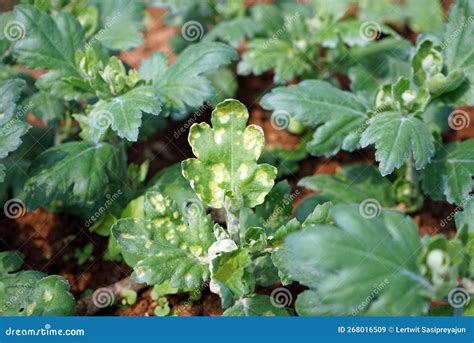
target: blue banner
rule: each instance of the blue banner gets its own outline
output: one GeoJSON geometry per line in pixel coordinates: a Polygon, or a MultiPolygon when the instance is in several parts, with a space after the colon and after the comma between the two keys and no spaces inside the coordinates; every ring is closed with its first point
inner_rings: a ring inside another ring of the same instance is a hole
{"type": "Polygon", "coordinates": [[[15,342],[140,342],[204,342],[208,343],[239,342],[269,342],[273,343],[282,342],[288,343],[303,342],[411,342],[474,342],[474,317],[0,317],[1,328],[0,343],[15,342]]]}

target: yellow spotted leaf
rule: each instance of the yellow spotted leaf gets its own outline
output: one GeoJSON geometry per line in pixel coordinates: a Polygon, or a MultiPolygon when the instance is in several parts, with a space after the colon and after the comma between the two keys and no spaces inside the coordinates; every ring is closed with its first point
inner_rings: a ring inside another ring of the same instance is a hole
{"type": "Polygon", "coordinates": [[[225,100],[217,105],[212,114],[212,127],[205,123],[195,124],[190,128],[189,141],[196,158],[188,159],[182,162],[183,175],[188,180],[202,202],[207,205],[216,208],[223,208],[225,195],[233,198],[242,196],[243,206],[251,208],[263,203],[265,197],[273,187],[277,169],[269,164],[257,164],[257,160],[260,156],[265,143],[263,131],[259,126],[253,125],[246,126],[249,116],[247,109],[243,104],[236,100],[225,100]]]}

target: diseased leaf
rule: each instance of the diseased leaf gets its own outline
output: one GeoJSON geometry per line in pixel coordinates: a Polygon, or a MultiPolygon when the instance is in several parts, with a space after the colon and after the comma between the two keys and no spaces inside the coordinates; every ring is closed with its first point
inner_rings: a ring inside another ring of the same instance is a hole
{"type": "Polygon", "coordinates": [[[472,139],[466,141],[453,143],[442,146],[440,145],[436,154],[431,162],[423,172],[423,178],[422,183],[424,191],[428,194],[435,200],[446,200],[451,203],[462,204],[472,190],[472,178],[474,174],[474,159],[473,155],[474,147],[474,140],[472,139]]]}
{"type": "Polygon", "coordinates": [[[197,201],[198,199],[194,191],[191,187],[188,180],[185,179],[182,174],[181,163],[177,163],[169,167],[163,169],[155,175],[148,185],[148,189],[157,191],[165,196],[169,197],[177,203],[180,208],[185,204],[191,205],[197,201]]]}
{"type": "Polygon", "coordinates": [[[297,312],[301,315],[418,315],[428,312],[429,299],[428,282],[421,277],[416,256],[421,253],[421,247],[416,226],[412,220],[397,212],[385,211],[380,216],[370,219],[364,218],[360,213],[357,205],[336,205],[330,211],[331,218],[335,221],[335,226],[317,225],[289,235],[284,244],[272,257],[278,269],[311,289],[298,296],[296,303],[297,312]]]}
{"type": "Polygon", "coordinates": [[[433,136],[426,125],[421,120],[414,116],[407,116],[392,112],[389,112],[376,115],[369,120],[367,129],[363,132],[360,143],[363,148],[375,143],[376,152],[375,156],[376,160],[380,162],[379,168],[383,176],[390,174],[396,168],[401,167],[407,158],[412,155],[415,162],[415,166],[417,170],[424,168],[430,161],[435,152],[433,136]]]}
{"type": "Polygon", "coordinates": [[[188,159],[182,162],[183,172],[184,177],[188,180],[198,196],[204,204],[217,208],[223,208],[225,197],[242,198],[243,206],[250,208],[263,203],[265,197],[273,187],[277,171],[275,167],[265,164],[256,164],[257,160],[260,156],[264,143],[263,129],[255,125],[246,126],[249,114],[245,106],[237,100],[226,100],[216,106],[212,114],[212,129],[207,123],[193,124],[190,130],[189,141],[197,158],[188,159]]]}
{"type": "Polygon", "coordinates": [[[137,141],[139,131],[142,121],[142,112],[150,113],[155,115],[159,114],[161,110],[161,106],[154,88],[150,86],[139,86],[122,95],[116,97],[110,100],[100,100],[94,105],[93,109],[88,118],[89,128],[89,133],[95,142],[99,141],[101,137],[107,130],[110,127],[121,137],[131,141],[137,141]]]}
{"type": "Polygon", "coordinates": [[[357,147],[359,141],[352,142],[352,135],[366,121],[366,104],[352,94],[338,89],[327,82],[315,80],[307,80],[293,86],[274,88],[272,92],[264,96],[261,101],[261,106],[268,110],[274,111],[274,115],[289,116],[311,127],[317,127],[312,141],[308,143],[307,150],[314,155],[324,155],[329,156],[335,154],[341,149],[352,150],[357,147]]]}
{"type": "Polygon", "coordinates": [[[212,228],[213,224],[209,216],[205,214],[202,208],[195,211],[190,211],[185,208],[179,208],[173,200],[155,191],[150,191],[146,193],[145,208],[145,219],[137,219],[127,218],[118,220],[112,229],[112,233],[124,251],[137,257],[137,262],[134,266],[134,272],[133,277],[139,282],[144,282],[151,285],[160,284],[169,281],[171,287],[178,288],[199,288],[209,277],[209,267],[208,250],[214,239],[212,228]]]}
{"type": "Polygon", "coordinates": [[[261,295],[256,295],[252,297],[239,299],[234,305],[226,310],[223,314],[223,316],[286,316],[291,315],[287,309],[281,307],[277,307],[273,305],[269,296],[261,295]]]}
{"type": "Polygon", "coordinates": [[[41,207],[51,210],[59,210],[78,215],[84,218],[88,217],[104,205],[108,198],[124,185],[126,178],[126,168],[123,147],[115,147],[107,143],[70,142],[48,149],[37,157],[31,166],[29,172],[30,177],[25,185],[26,201],[30,209],[41,207]]]}
{"type": "Polygon", "coordinates": [[[23,261],[23,257],[20,253],[12,251],[0,252],[0,315],[5,316],[58,316],[73,315],[75,303],[73,296],[69,292],[69,286],[66,280],[59,276],[46,276],[42,273],[34,271],[17,271],[20,267],[23,261]]]}
{"type": "Polygon", "coordinates": [[[361,203],[365,200],[370,199],[375,199],[383,206],[390,207],[394,205],[395,201],[391,182],[385,178],[381,176],[379,171],[375,168],[371,166],[360,164],[344,165],[336,174],[332,175],[319,174],[302,178],[299,182],[298,185],[318,192],[336,204],[348,204],[361,203]]]}

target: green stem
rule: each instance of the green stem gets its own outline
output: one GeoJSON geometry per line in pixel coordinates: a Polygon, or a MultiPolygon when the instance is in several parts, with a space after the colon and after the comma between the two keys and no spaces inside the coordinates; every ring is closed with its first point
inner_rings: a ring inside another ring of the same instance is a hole
{"type": "Polygon", "coordinates": [[[226,216],[227,230],[232,240],[233,240],[238,244],[240,244],[240,235],[239,210],[237,213],[233,213],[233,212],[226,209],[226,216]]]}
{"type": "Polygon", "coordinates": [[[415,162],[413,158],[414,157],[410,155],[406,162],[406,172],[405,179],[411,183],[414,187],[415,192],[414,196],[418,196],[420,193],[419,183],[418,176],[416,171],[415,162]]]}

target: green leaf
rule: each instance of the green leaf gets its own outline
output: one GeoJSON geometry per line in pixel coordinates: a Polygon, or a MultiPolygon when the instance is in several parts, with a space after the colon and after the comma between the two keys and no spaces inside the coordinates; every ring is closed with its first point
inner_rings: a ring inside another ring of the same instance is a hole
{"type": "Polygon", "coordinates": [[[462,229],[466,225],[468,233],[474,234],[474,198],[468,196],[467,200],[463,204],[463,211],[459,211],[455,213],[454,218],[455,216],[456,227],[458,231],[462,229]]]}
{"type": "Polygon", "coordinates": [[[379,167],[381,174],[384,176],[392,173],[395,168],[400,168],[409,156],[413,156],[417,170],[424,168],[430,161],[435,152],[433,136],[426,125],[419,119],[414,116],[407,116],[392,112],[389,112],[376,115],[369,120],[367,129],[363,132],[360,143],[363,148],[375,143],[376,152],[375,156],[376,160],[380,162],[379,167]]]}
{"type": "Polygon", "coordinates": [[[407,9],[406,10],[410,17],[410,27],[414,32],[433,31],[441,27],[444,23],[444,16],[443,9],[441,3],[437,0],[407,0],[406,5],[407,9]],[[429,15],[427,15],[427,11],[429,11],[429,15]]]}
{"type": "Polygon", "coordinates": [[[239,299],[234,305],[226,310],[223,314],[223,316],[289,316],[290,314],[288,310],[284,308],[277,307],[273,305],[270,297],[263,295],[254,295],[256,296],[245,298],[239,299]]]}
{"type": "Polygon", "coordinates": [[[168,60],[164,52],[155,52],[142,62],[139,68],[139,73],[141,78],[147,81],[151,81],[154,83],[158,82],[163,76],[165,71],[168,67],[168,60]]]}
{"type": "Polygon", "coordinates": [[[52,210],[62,211],[78,215],[85,218],[98,210],[105,204],[109,197],[122,187],[126,179],[125,157],[121,146],[115,147],[106,143],[95,144],[84,142],[70,142],[48,149],[37,157],[30,168],[29,173],[30,177],[25,185],[26,201],[30,209],[41,207],[52,210]]]}
{"type": "MultiPolygon", "coordinates": [[[[293,201],[296,195],[291,194],[291,188],[286,180],[277,183],[272,189],[267,196],[264,203],[255,207],[255,211],[248,209],[241,210],[240,219],[241,230],[250,228],[251,227],[260,227],[264,229],[267,235],[270,235],[288,220],[291,214],[293,201]]],[[[298,194],[298,190],[294,193],[298,194]]]]}
{"type": "Polygon", "coordinates": [[[433,160],[426,168],[423,172],[423,177],[422,184],[424,191],[430,195],[434,200],[446,200],[451,203],[462,204],[472,190],[472,178],[474,174],[474,139],[462,142],[458,142],[440,146],[433,160]]]}
{"type": "Polygon", "coordinates": [[[20,79],[12,79],[4,82],[0,82],[0,126],[8,122],[13,116],[19,99],[22,91],[26,84],[24,80],[20,79]]]}
{"type": "Polygon", "coordinates": [[[101,28],[97,34],[98,40],[106,47],[113,50],[126,50],[137,47],[143,44],[143,33],[140,31],[144,29],[143,20],[145,12],[145,0],[94,0],[93,3],[100,9],[100,16],[101,28]]]}
{"type": "Polygon", "coordinates": [[[14,120],[0,128],[0,159],[4,158],[11,152],[15,150],[20,146],[22,142],[21,138],[28,130],[32,126],[22,121],[18,120],[14,120]]]}
{"type": "Polygon", "coordinates": [[[474,50],[471,41],[474,34],[474,20],[471,19],[474,14],[474,2],[471,0],[458,0],[453,3],[449,10],[449,14],[443,41],[442,43],[443,51],[446,61],[447,66],[449,71],[458,70],[464,72],[470,82],[469,94],[467,100],[467,105],[474,105],[474,93],[472,85],[474,82],[474,50]]]}
{"type": "Polygon", "coordinates": [[[17,271],[23,263],[23,255],[14,251],[0,253],[0,315],[5,316],[56,316],[73,315],[75,303],[73,296],[69,292],[69,286],[66,280],[59,276],[46,276],[42,273],[34,271],[17,271]]]}
{"type": "Polygon", "coordinates": [[[162,109],[156,93],[156,89],[150,86],[139,86],[122,95],[116,97],[110,100],[100,100],[94,105],[93,109],[88,118],[89,128],[89,133],[95,142],[97,143],[110,126],[113,131],[117,132],[118,136],[126,139],[129,141],[137,141],[139,131],[142,121],[142,112],[158,115],[162,109]]]}
{"type": "Polygon", "coordinates": [[[278,282],[279,281],[278,276],[278,270],[274,265],[270,255],[268,254],[255,258],[252,262],[252,271],[256,278],[256,283],[260,286],[264,287],[268,287],[278,282]]]}
{"type": "Polygon", "coordinates": [[[236,250],[222,253],[212,259],[210,267],[211,271],[211,277],[210,288],[212,292],[220,295],[223,303],[223,307],[228,307],[232,304],[234,300],[246,295],[253,293],[255,281],[252,275],[246,271],[250,267],[251,261],[250,255],[248,250],[244,248],[240,248],[236,250]]]}
{"type": "Polygon", "coordinates": [[[311,71],[311,66],[307,61],[304,53],[294,48],[291,43],[282,40],[254,39],[248,43],[248,51],[244,52],[241,60],[238,65],[238,74],[243,75],[260,75],[273,69],[275,74],[274,79],[274,83],[282,83],[290,80],[296,76],[299,76],[306,72],[311,71]]]}
{"type": "Polygon", "coordinates": [[[344,165],[336,174],[332,175],[321,174],[305,177],[299,181],[298,185],[318,192],[332,201],[337,204],[348,204],[361,203],[365,200],[370,199],[375,199],[383,206],[390,207],[394,205],[395,201],[391,182],[380,175],[376,168],[362,164],[344,165]]]}
{"type": "Polygon", "coordinates": [[[34,6],[26,5],[17,5],[14,10],[15,20],[19,25],[19,29],[23,30],[24,36],[22,39],[16,40],[13,46],[13,54],[18,62],[34,69],[40,69],[53,70],[63,76],[80,76],[80,73],[76,66],[74,57],[76,50],[84,48],[84,35],[80,24],[75,18],[68,14],[60,13],[53,17],[45,13],[38,11],[34,6]]]}
{"type": "Polygon", "coordinates": [[[207,255],[208,249],[214,240],[212,228],[213,224],[210,218],[202,210],[193,212],[184,209],[180,209],[174,201],[155,191],[150,191],[146,193],[145,208],[145,219],[137,219],[127,218],[118,220],[112,229],[112,233],[124,251],[137,256],[139,261],[134,265],[133,277],[139,282],[145,282],[150,285],[161,284],[167,280],[172,288],[198,288],[209,278],[209,261],[207,255]]]}
{"type": "Polygon", "coordinates": [[[5,275],[12,272],[19,270],[23,263],[24,257],[24,256],[21,252],[17,251],[8,251],[4,252],[0,252],[0,275],[5,275]]]}
{"type": "Polygon", "coordinates": [[[255,125],[246,126],[249,114],[245,106],[237,100],[226,100],[216,106],[212,114],[212,129],[207,123],[193,124],[190,130],[189,141],[197,158],[188,159],[182,162],[183,176],[190,181],[191,185],[203,203],[216,208],[223,208],[225,196],[242,198],[244,206],[250,208],[263,203],[265,197],[273,187],[277,171],[275,167],[265,164],[256,164],[257,160],[260,156],[264,143],[263,129],[255,125]]]}
{"type": "Polygon", "coordinates": [[[209,32],[204,36],[203,41],[211,41],[220,40],[227,43],[236,49],[238,47],[242,38],[252,38],[258,29],[258,25],[253,19],[245,17],[235,18],[227,21],[223,21],[219,23],[209,32]]]}
{"type": "Polygon", "coordinates": [[[177,163],[169,167],[164,168],[154,176],[148,185],[148,189],[157,191],[170,198],[176,202],[180,207],[189,204],[194,203],[198,199],[195,192],[191,187],[188,180],[185,179],[182,174],[181,163],[177,163]]]}
{"type": "Polygon", "coordinates": [[[58,120],[62,119],[64,111],[64,101],[59,98],[44,92],[38,92],[29,98],[33,113],[37,116],[41,117],[47,123],[51,123],[58,120]]]}
{"type": "Polygon", "coordinates": [[[311,288],[298,296],[296,303],[297,312],[302,315],[419,315],[427,312],[429,301],[428,282],[421,277],[416,257],[422,252],[416,225],[410,218],[396,212],[384,211],[380,216],[370,219],[361,216],[357,205],[336,205],[329,211],[336,226],[317,225],[289,235],[284,244],[274,255],[273,259],[277,267],[292,278],[311,288]]]}
{"type": "MultiPolygon", "coordinates": [[[[189,107],[194,108],[198,107],[214,95],[214,91],[210,82],[203,74],[228,64],[233,60],[237,59],[237,54],[234,49],[222,43],[210,42],[203,42],[188,47],[181,53],[176,61],[164,71],[159,68],[150,78],[154,80],[154,85],[158,88],[158,92],[163,103],[173,112],[185,112],[189,107]]],[[[155,61],[155,63],[160,63],[159,66],[162,67],[162,62],[155,61]]]]}
{"type": "Polygon", "coordinates": [[[274,111],[274,115],[285,117],[290,116],[310,127],[317,127],[312,141],[308,143],[308,151],[314,155],[324,155],[329,156],[335,154],[341,149],[353,150],[358,145],[349,142],[352,134],[367,120],[366,114],[367,106],[358,98],[352,94],[338,89],[327,82],[315,80],[306,80],[297,85],[277,88],[262,98],[261,104],[263,108],[274,111]]]}

